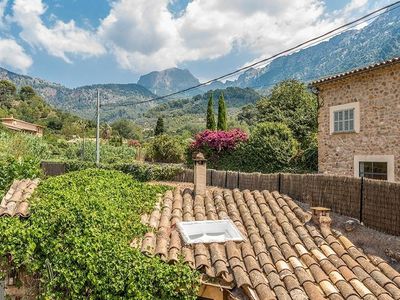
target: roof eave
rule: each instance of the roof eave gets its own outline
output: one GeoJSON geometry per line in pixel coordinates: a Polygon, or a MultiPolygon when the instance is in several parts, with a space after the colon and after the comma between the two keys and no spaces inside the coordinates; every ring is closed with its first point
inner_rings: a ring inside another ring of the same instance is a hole
{"type": "Polygon", "coordinates": [[[359,75],[359,74],[371,71],[396,64],[400,62],[400,57],[396,57],[389,60],[364,67],[351,70],[347,72],[341,73],[331,76],[326,77],[312,82],[308,85],[311,87],[318,87],[324,84],[325,84],[338,80],[350,77],[354,75],[359,75]]]}

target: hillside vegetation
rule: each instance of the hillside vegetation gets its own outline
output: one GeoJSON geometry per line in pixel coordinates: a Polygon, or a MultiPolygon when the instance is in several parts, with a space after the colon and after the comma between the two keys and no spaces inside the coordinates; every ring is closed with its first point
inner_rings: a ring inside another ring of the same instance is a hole
{"type": "Polygon", "coordinates": [[[11,116],[29,122],[38,124],[46,127],[46,129],[55,134],[62,134],[68,136],[77,134],[80,129],[79,127],[94,128],[94,123],[54,108],[44,101],[42,97],[40,97],[32,87],[28,86],[17,88],[15,84],[6,80],[0,80],[0,118],[11,116]]]}

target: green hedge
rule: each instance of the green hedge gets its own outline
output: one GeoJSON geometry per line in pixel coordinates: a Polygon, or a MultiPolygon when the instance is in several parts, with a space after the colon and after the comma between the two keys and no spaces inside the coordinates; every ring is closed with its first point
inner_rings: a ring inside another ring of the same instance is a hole
{"type": "Polygon", "coordinates": [[[132,180],[131,176],[115,171],[95,169],[87,169],[44,180],[36,191],[31,200],[31,217],[27,220],[16,218],[0,218],[0,254],[2,258],[0,268],[24,268],[30,274],[39,275],[41,281],[40,288],[40,298],[49,299],[196,299],[199,282],[199,274],[182,262],[172,265],[167,264],[156,257],[152,259],[141,254],[139,249],[129,247],[131,241],[136,237],[142,237],[149,229],[140,222],[141,215],[151,212],[160,194],[164,193],[167,187],[151,185],[132,180]]]}
{"type": "MultiPolygon", "coordinates": [[[[99,167],[100,169],[113,170],[117,170],[130,175],[135,179],[140,181],[163,180],[173,180],[176,176],[184,171],[183,165],[169,164],[153,164],[138,162],[132,163],[124,163],[104,164],[100,164],[99,167]]],[[[93,162],[73,161],[67,161],[63,162],[66,168],[66,172],[82,170],[96,167],[96,164],[93,162]]]]}
{"type": "Polygon", "coordinates": [[[13,181],[13,180],[31,178],[31,179],[41,177],[41,171],[37,160],[31,157],[17,158],[10,156],[5,157],[0,157],[0,201],[13,181]]]}

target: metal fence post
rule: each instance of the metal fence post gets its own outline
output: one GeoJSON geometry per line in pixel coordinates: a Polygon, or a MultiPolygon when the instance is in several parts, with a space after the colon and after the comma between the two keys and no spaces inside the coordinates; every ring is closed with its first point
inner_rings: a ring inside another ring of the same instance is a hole
{"type": "Polygon", "coordinates": [[[281,193],[281,173],[278,173],[278,192],[281,193]]]}
{"type": "Polygon", "coordinates": [[[361,224],[363,221],[363,206],[364,198],[363,200],[364,194],[364,177],[361,177],[361,182],[360,199],[360,211],[359,218],[361,224]]]}

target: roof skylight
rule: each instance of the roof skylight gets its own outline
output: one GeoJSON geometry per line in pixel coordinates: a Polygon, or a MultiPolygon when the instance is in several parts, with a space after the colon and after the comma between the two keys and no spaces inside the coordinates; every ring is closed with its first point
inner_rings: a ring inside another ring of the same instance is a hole
{"type": "Polygon", "coordinates": [[[219,220],[197,221],[179,222],[177,226],[185,243],[187,244],[208,243],[222,243],[228,241],[243,241],[244,237],[243,236],[235,225],[231,220],[225,219],[227,220],[219,220]]]}

